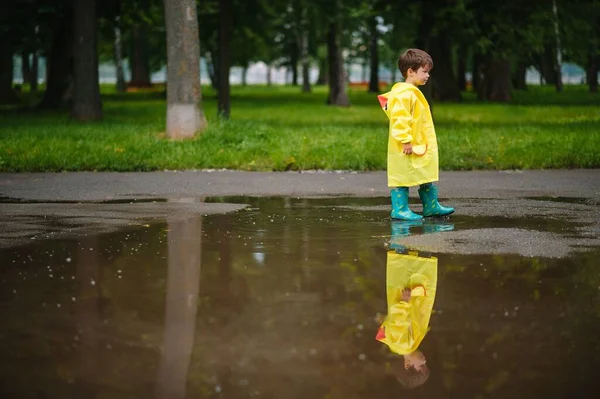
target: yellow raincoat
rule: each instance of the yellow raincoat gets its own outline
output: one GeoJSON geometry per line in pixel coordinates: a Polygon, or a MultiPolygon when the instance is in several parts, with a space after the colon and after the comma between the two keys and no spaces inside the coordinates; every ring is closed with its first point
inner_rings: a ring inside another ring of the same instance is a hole
{"type": "Polygon", "coordinates": [[[387,255],[386,277],[388,313],[376,336],[377,340],[388,345],[392,352],[403,355],[416,351],[427,332],[430,318],[435,298],[437,282],[437,270],[438,262],[436,257],[426,258],[410,254],[406,255],[390,251],[387,255]],[[401,300],[404,287],[412,289],[410,301],[406,302],[401,300]]]}
{"type": "Polygon", "coordinates": [[[433,121],[428,102],[418,88],[411,84],[401,82],[395,84],[390,91],[378,96],[379,103],[389,119],[389,130],[387,164],[388,187],[410,187],[439,180],[438,146],[433,121]],[[404,143],[410,143],[424,154],[420,155],[414,154],[407,155],[402,152],[404,143]]]}

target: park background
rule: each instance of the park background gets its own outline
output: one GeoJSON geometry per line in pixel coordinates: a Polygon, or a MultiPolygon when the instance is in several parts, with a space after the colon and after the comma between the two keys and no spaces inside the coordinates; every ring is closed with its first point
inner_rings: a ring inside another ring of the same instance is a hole
{"type": "Polygon", "coordinates": [[[442,170],[561,168],[595,168],[600,166],[600,119],[597,81],[600,55],[600,2],[593,0],[486,1],[482,0],[376,1],[354,0],[216,0],[195,2],[191,0],[77,0],[10,0],[3,4],[0,36],[3,40],[0,83],[0,171],[219,169],[264,170],[384,170],[388,125],[375,96],[401,77],[395,66],[399,52],[410,47],[424,48],[436,61],[431,83],[422,88],[432,105],[441,149],[442,170]],[[188,104],[198,110],[198,125],[182,136],[167,127],[169,104],[188,104]],[[189,41],[185,50],[174,51],[181,43],[166,40],[168,31],[177,32],[191,11],[197,24],[177,34],[189,41]],[[168,76],[168,64],[176,62],[190,62],[181,76],[168,76]],[[172,84],[181,98],[170,98],[166,89],[172,84]]]}

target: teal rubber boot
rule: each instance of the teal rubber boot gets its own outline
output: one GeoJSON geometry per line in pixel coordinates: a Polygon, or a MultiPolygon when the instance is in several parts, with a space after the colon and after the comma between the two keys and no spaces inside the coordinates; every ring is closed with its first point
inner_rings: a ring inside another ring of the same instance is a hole
{"type": "Polygon", "coordinates": [[[396,251],[398,253],[406,253],[407,249],[402,243],[401,245],[402,238],[409,236],[411,233],[410,229],[414,227],[423,225],[423,219],[415,221],[409,221],[393,220],[391,223],[391,238],[389,244],[389,248],[396,251]]]}
{"type": "Polygon", "coordinates": [[[438,195],[437,188],[433,183],[428,183],[420,186],[419,191],[418,189],[419,196],[423,204],[423,217],[444,216],[452,214],[454,212],[454,208],[450,207],[445,207],[439,204],[438,199],[438,195]]]}
{"type": "Polygon", "coordinates": [[[450,223],[437,223],[436,224],[435,219],[430,219],[430,221],[429,222],[425,222],[423,226],[423,233],[425,234],[443,232],[450,231],[454,230],[454,224],[450,223]]]}
{"type": "Polygon", "coordinates": [[[391,189],[391,199],[392,205],[391,218],[397,220],[411,221],[422,220],[422,216],[415,213],[410,210],[408,205],[409,191],[408,187],[398,187],[391,189]]]}

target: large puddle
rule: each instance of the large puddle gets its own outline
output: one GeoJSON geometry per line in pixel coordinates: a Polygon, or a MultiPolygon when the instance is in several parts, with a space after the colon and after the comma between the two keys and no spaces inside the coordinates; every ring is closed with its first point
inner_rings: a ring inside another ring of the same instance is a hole
{"type": "MultiPolygon", "coordinates": [[[[462,217],[416,225],[389,222],[383,200],[362,200],[270,198],[238,198],[251,207],[232,214],[206,216],[126,228],[115,233],[91,235],[77,239],[47,240],[1,250],[0,289],[0,398],[372,398],[393,397],[498,398],[526,397],[535,398],[597,397],[600,386],[600,276],[598,248],[563,258],[525,257],[514,255],[464,255],[413,251],[402,239],[419,234],[436,234],[463,229],[505,227],[511,225],[510,219],[462,217]],[[388,311],[388,300],[407,310],[395,325],[413,355],[418,354],[419,374],[405,368],[404,358],[375,338],[388,311]],[[405,284],[414,289],[410,299],[399,297],[405,284]],[[427,326],[431,329],[418,344],[427,326]]],[[[565,230],[565,223],[532,219],[520,228],[545,231],[565,230]]]]}

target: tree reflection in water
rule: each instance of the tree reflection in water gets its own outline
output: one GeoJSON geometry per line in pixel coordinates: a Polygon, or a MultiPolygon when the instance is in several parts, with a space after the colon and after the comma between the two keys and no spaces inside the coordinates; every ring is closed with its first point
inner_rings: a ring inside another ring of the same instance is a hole
{"type": "Polygon", "coordinates": [[[168,274],[163,343],[157,381],[157,397],[167,399],[185,398],[186,384],[193,346],[196,327],[196,317],[200,277],[202,230],[202,217],[193,217],[186,220],[168,221],[168,274]]]}

